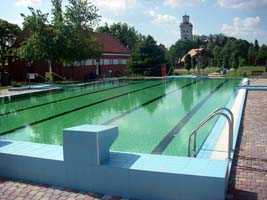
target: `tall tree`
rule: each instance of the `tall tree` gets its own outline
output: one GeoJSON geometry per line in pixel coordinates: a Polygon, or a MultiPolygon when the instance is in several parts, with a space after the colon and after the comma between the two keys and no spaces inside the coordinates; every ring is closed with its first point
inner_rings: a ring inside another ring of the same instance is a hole
{"type": "Polygon", "coordinates": [[[66,55],[65,53],[66,49],[66,41],[68,40],[67,35],[68,37],[67,27],[66,27],[63,15],[62,6],[62,0],[51,0],[52,4],[52,20],[51,25],[53,28],[53,42],[54,47],[53,52],[55,56],[54,62],[51,64],[62,63],[63,63],[65,59],[66,55]]]}
{"type": "Polygon", "coordinates": [[[75,30],[81,31],[84,30],[88,31],[88,30],[92,31],[93,27],[95,27],[99,21],[100,17],[99,13],[98,15],[98,10],[94,4],[87,0],[68,0],[69,4],[69,5],[66,6],[66,12],[65,14],[67,22],[75,28],[75,30]]]}
{"type": "Polygon", "coordinates": [[[173,65],[177,64],[184,55],[190,50],[194,48],[198,48],[197,42],[195,41],[191,41],[187,40],[187,41],[182,40],[178,40],[175,44],[170,47],[169,52],[171,59],[173,65]]]}
{"type": "Polygon", "coordinates": [[[187,54],[185,57],[185,64],[184,62],[185,70],[186,68],[189,72],[191,70],[192,66],[192,60],[190,54],[187,54]]]}
{"type": "Polygon", "coordinates": [[[109,26],[106,24],[103,26],[98,27],[96,30],[97,32],[108,33],[112,34],[113,36],[114,37],[119,40],[119,41],[130,49],[133,50],[141,40],[142,39],[142,35],[137,32],[134,27],[132,27],[125,23],[115,23],[109,26]]]}
{"type": "Polygon", "coordinates": [[[259,51],[260,47],[258,41],[259,40],[255,40],[254,44],[255,52],[257,53],[259,51]]]}
{"type": "Polygon", "coordinates": [[[222,63],[222,58],[221,51],[222,53],[222,48],[217,45],[216,45],[213,50],[212,52],[214,60],[213,61],[215,66],[220,67],[221,67],[222,63]]]}
{"type": "Polygon", "coordinates": [[[5,64],[6,64],[8,58],[14,54],[14,46],[19,35],[21,30],[20,29],[17,25],[13,24],[10,23],[4,20],[0,19],[0,63],[1,67],[0,71],[3,72],[5,64]]]}
{"type": "Polygon", "coordinates": [[[26,16],[26,15],[21,14],[24,19],[23,26],[23,31],[28,35],[27,39],[23,42],[18,50],[18,54],[21,58],[26,60],[30,62],[37,61],[47,61],[50,65],[50,70],[51,68],[51,62],[55,59],[53,39],[53,31],[51,27],[48,23],[48,14],[43,14],[40,10],[36,10],[32,8],[29,8],[31,14],[26,16]]]}
{"type": "Polygon", "coordinates": [[[232,52],[231,61],[231,67],[235,69],[235,70],[238,69],[239,65],[239,59],[238,54],[234,52],[233,54],[232,52]]]}
{"type": "Polygon", "coordinates": [[[255,65],[256,54],[255,49],[253,45],[254,44],[251,44],[248,50],[248,63],[251,65],[255,65]]]}
{"type": "Polygon", "coordinates": [[[267,47],[266,45],[262,45],[259,50],[257,54],[257,64],[260,65],[266,65],[267,61],[267,47]]]}
{"type": "Polygon", "coordinates": [[[69,4],[66,8],[66,12],[65,14],[67,26],[67,30],[66,34],[68,39],[66,43],[66,62],[71,63],[77,61],[81,61],[86,59],[100,56],[100,48],[93,34],[93,29],[99,20],[100,16],[98,14],[98,9],[90,2],[86,0],[69,0],[69,4]]]}
{"type": "Polygon", "coordinates": [[[144,40],[140,42],[133,52],[132,55],[130,67],[133,72],[136,73],[147,75],[159,75],[160,73],[160,69],[161,65],[166,63],[164,50],[159,46],[153,38],[152,36],[147,36],[144,40]]]}

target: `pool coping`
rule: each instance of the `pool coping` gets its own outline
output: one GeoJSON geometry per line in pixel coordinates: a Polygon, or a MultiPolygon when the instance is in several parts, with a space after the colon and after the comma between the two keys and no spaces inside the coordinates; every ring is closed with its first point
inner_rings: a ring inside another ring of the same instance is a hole
{"type": "Polygon", "coordinates": [[[0,101],[7,101],[11,99],[22,97],[24,97],[30,95],[34,95],[46,93],[53,92],[61,91],[64,89],[61,87],[49,87],[51,88],[35,89],[31,89],[23,91],[11,91],[15,93],[18,92],[17,94],[1,94],[0,92],[0,101]]]}
{"type": "MultiPolygon", "coordinates": [[[[197,156],[199,158],[206,158],[208,159],[212,157],[213,151],[217,143],[219,138],[226,127],[226,123],[225,119],[221,118],[219,118],[216,122],[211,132],[202,146],[197,156]],[[217,131],[220,130],[222,131],[217,131]]],[[[237,111],[236,115],[234,115],[234,126],[233,137],[234,135],[233,142],[233,149],[235,149],[237,137],[238,137],[238,132],[241,124],[241,120],[245,104],[245,102],[247,95],[247,89],[245,88],[240,88],[235,92],[234,97],[235,98],[229,101],[226,107],[230,108],[230,110],[233,110],[236,102],[241,102],[237,111]]],[[[241,85],[246,84],[248,84],[248,79],[243,79],[241,83],[241,85]]]]}

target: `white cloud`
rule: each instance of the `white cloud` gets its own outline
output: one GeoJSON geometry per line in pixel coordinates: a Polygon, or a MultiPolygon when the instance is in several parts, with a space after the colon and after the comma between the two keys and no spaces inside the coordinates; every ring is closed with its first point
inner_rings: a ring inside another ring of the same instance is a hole
{"type": "Polygon", "coordinates": [[[98,8],[107,10],[116,11],[123,11],[135,5],[136,4],[136,0],[94,0],[91,2],[95,3],[95,4],[98,8]]]}
{"type": "Polygon", "coordinates": [[[152,10],[151,10],[147,12],[148,14],[152,19],[152,23],[159,24],[166,24],[170,25],[177,24],[177,19],[173,16],[165,14],[159,14],[152,10]]]}
{"type": "Polygon", "coordinates": [[[255,16],[257,17],[248,17],[244,19],[237,17],[234,18],[232,24],[223,24],[221,30],[225,35],[241,38],[246,39],[250,41],[252,41],[257,38],[260,39],[264,38],[262,37],[267,37],[267,32],[261,29],[260,26],[261,20],[259,16],[255,16]]]}
{"type": "Polygon", "coordinates": [[[256,8],[265,7],[267,6],[267,0],[217,0],[218,4],[222,7],[228,8],[245,9],[252,9],[256,8]]]}
{"type": "Polygon", "coordinates": [[[20,6],[33,6],[41,3],[43,1],[41,0],[16,0],[15,3],[15,5],[20,6]]]}
{"type": "Polygon", "coordinates": [[[164,3],[165,5],[169,5],[173,7],[191,6],[194,6],[199,4],[205,1],[206,0],[164,0],[164,3]]]}

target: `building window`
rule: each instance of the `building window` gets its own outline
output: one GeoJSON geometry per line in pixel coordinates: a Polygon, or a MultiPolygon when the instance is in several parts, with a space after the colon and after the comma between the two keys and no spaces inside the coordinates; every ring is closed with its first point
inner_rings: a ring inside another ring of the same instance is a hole
{"type": "Polygon", "coordinates": [[[127,65],[128,61],[127,59],[119,59],[119,64],[122,65],[127,65]]]}
{"type": "Polygon", "coordinates": [[[73,66],[77,67],[81,66],[81,63],[77,61],[75,61],[73,65],[73,66]]]}
{"type": "Polygon", "coordinates": [[[110,59],[104,59],[104,65],[110,65],[111,64],[110,59]]]}
{"type": "Polygon", "coordinates": [[[119,64],[119,60],[117,59],[113,59],[113,65],[118,65],[119,64]]]}
{"type": "Polygon", "coordinates": [[[125,65],[129,64],[128,63],[128,59],[123,59],[123,60],[122,64],[125,65]]]}
{"type": "Polygon", "coordinates": [[[93,60],[92,59],[88,59],[88,61],[87,59],[85,65],[88,66],[92,66],[93,64],[93,60]]]}

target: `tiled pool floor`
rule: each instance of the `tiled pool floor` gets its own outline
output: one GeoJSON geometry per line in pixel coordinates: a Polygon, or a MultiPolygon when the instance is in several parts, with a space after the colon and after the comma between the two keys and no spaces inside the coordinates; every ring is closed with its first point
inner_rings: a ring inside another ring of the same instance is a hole
{"type": "MultiPolygon", "coordinates": [[[[242,125],[240,132],[239,139],[237,146],[238,151],[234,162],[231,180],[230,193],[231,199],[238,200],[266,200],[267,198],[267,128],[267,91],[249,91],[242,125]]],[[[266,85],[267,84],[267,80],[265,80],[266,85]]]]}

